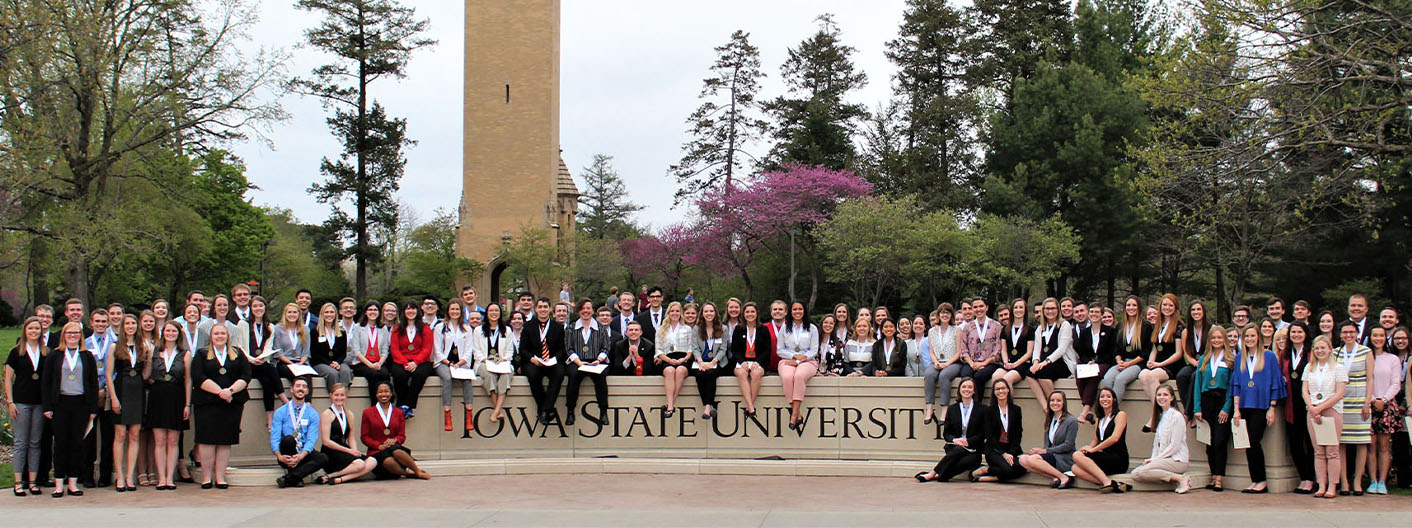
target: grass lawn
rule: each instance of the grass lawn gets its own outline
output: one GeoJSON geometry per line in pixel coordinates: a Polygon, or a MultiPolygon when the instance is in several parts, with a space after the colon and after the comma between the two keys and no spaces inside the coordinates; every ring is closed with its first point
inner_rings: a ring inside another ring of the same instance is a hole
{"type": "Polygon", "coordinates": [[[10,349],[13,348],[19,338],[21,331],[19,327],[0,327],[0,355],[7,354],[10,349]]]}
{"type": "MultiPolygon", "coordinates": [[[[14,478],[12,465],[9,463],[0,464],[0,488],[13,488],[14,483],[14,478]]],[[[0,489],[1,492],[4,489],[0,489]]]]}

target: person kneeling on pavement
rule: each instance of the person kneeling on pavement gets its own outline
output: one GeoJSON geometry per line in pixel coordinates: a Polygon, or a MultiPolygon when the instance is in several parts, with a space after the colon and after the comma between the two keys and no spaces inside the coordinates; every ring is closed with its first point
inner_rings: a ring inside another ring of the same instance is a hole
{"type": "Polygon", "coordinates": [[[288,403],[275,411],[271,421],[270,434],[270,444],[280,466],[285,469],[285,475],[275,480],[278,487],[302,487],[304,479],[321,469],[326,461],[326,455],[316,450],[320,443],[319,412],[304,400],[309,394],[308,380],[304,378],[295,378],[292,383],[291,393],[293,397],[288,403]]]}

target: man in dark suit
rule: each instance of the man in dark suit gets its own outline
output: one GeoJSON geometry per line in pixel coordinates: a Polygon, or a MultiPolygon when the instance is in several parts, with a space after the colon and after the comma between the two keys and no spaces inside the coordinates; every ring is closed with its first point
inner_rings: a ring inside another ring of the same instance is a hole
{"type": "Polygon", "coordinates": [[[246,283],[236,283],[231,290],[231,296],[234,306],[227,314],[227,321],[236,324],[250,321],[250,303],[252,299],[251,289],[246,283]]]}
{"type": "Polygon", "coordinates": [[[626,331],[629,323],[635,321],[637,317],[636,309],[636,297],[630,292],[623,291],[617,298],[617,304],[612,322],[609,329],[614,343],[618,342],[626,337],[626,331]]]}
{"type": "Polygon", "coordinates": [[[646,376],[655,374],[653,360],[655,353],[654,344],[643,337],[642,325],[636,321],[630,321],[627,326],[627,330],[623,339],[614,343],[611,348],[610,357],[610,375],[639,375],[646,376]],[[641,366],[641,373],[637,370],[641,366]]]}
{"type": "Polygon", "coordinates": [[[566,425],[573,425],[576,419],[580,385],[585,377],[589,378],[593,383],[600,412],[597,418],[585,413],[589,420],[599,424],[606,423],[608,404],[608,394],[605,379],[607,370],[597,373],[585,371],[581,367],[594,368],[601,364],[606,368],[609,362],[610,339],[606,328],[602,328],[597,321],[592,318],[595,313],[592,301],[584,297],[576,303],[578,318],[566,332],[568,359],[566,363],[566,371],[569,378],[566,397],[567,407],[566,425]]]}
{"type": "Polygon", "coordinates": [[[644,339],[655,343],[656,331],[665,320],[665,311],[662,306],[664,297],[663,290],[659,287],[654,286],[648,290],[648,295],[649,307],[638,314],[636,320],[641,324],[644,339]]]}
{"type": "MultiPolygon", "coordinates": [[[[1369,308],[1367,300],[1365,296],[1361,294],[1355,294],[1349,297],[1347,308],[1348,318],[1346,322],[1350,322],[1358,327],[1358,343],[1368,347],[1368,337],[1372,326],[1367,317],[1369,308]]],[[[1342,327],[1341,323],[1338,327],[1342,327]]]]}
{"type": "Polygon", "coordinates": [[[565,335],[564,326],[550,317],[551,306],[547,297],[541,297],[535,302],[534,309],[535,317],[526,323],[522,331],[519,354],[534,398],[537,404],[539,421],[546,422],[557,417],[555,405],[564,377],[564,365],[568,359],[565,347],[565,335]],[[546,377],[549,383],[545,386],[546,377]]]}

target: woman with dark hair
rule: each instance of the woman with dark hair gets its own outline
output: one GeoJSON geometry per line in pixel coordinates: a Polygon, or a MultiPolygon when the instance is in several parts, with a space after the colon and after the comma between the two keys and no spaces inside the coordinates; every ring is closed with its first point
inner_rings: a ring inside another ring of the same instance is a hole
{"type": "Polygon", "coordinates": [[[483,387],[491,399],[493,408],[490,421],[500,421],[503,417],[503,405],[510,389],[514,374],[513,361],[516,339],[509,336],[506,328],[501,319],[501,308],[498,302],[486,305],[485,321],[479,330],[472,332],[472,341],[473,357],[477,366],[477,371],[483,387]]]}
{"type": "Polygon", "coordinates": [[[753,416],[756,412],[755,401],[758,397],[764,372],[761,362],[768,362],[768,356],[773,349],[769,331],[763,328],[759,320],[758,306],[752,301],[745,304],[742,311],[743,323],[736,328],[732,337],[731,352],[735,372],[746,407],[746,414],[753,416]]]}
{"type": "Polygon", "coordinates": [[[958,475],[971,472],[980,467],[985,449],[987,431],[984,417],[987,413],[986,406],[976,403],[974,396],[976,392],[975,381],[971,378],[963,378],[958,387],[957,403],[953,404],[948,412],[943,429],[943,435],[948,444],[944,457],[931,472],[920,472],[913,477],[920,482],[934,481],[945,482],[958,475]]]}
{"type": "Polygon", "coordinates": [[[1006,380],[1010,387],[1014,387],[1023,379],[1029,376],[1029,366],[1033,351],[1033,343],[1034,329],[1028,324],[1027,309],[1027,302],[1021,298],[1016,298],[1012,302],[1007,312],[997,312],[997,318],[1004,313],[1010,313],[1009,320],[1005,322],[1003,334],[1005,338],[1006,354],[995,376],[1006,380]]]}
{"type": "Polygon", "coordinates": [[[1210,342],[1205,338],[1212,324],[1207,316],[1207,309],[1203,302],[1197,300],[1189,303],[1187,322],[1178,345],[1183,359],[1176,364],[1181,365],[1175,377],[1180,395],[1183,400],[1183,408],[1189,412],[1188,421],[1194,405],[1193,399],[1196,391],[1193,390],[1193,378],[1206,346],[1210,342]]]}
{"type": "MultiPolygon", "coordinates": [[[[378,301],[368,301],[363,305],[361,321],[354,328],[348,340],[347,355],[353,374],[366,380],[367,386],[370,389],[380,382],[391,379],[386,364],[390,357],[389,352],[391,337],[391,329],[379,326],[380,306],[378,301]]],[[[372,402],[376,401],[374,393],[369,389],[369,397],[372,402]]]]}
{"type": "Polygon", "coordinates": [[[229,344],[229,330],[223,325],[214,325],[211,330],[208,346],[196,354],[191,363],[191,378],[194,393],[192,399],[196,424],[195,437],[199,456],[204,475],[203,489],[226,489],[225,474],[232,446],[239,443],[240,430],[239,426],[244,404],[248,399],[247,387],[250,379],[250,368],[244,352],[229,344]]]}
{"type": "Polygon", "coordinates": [[[426,380],[433,372],[431,358],[434,346],[434,335],[421,316],[420,304],[415,301],[407,301],[402,307],[402,319],[392,333],[390,345],[390,354],[394,366],[390,368],[393,385],[401,404],[400,409],[407,420],[413,418],[418,399],[426,380]]]}
{"type": "Polygon", "coordinates": [[[843,376],[846,365],[846,361],[843,351],[844,345],[847,340],[847,335],[845,331],[841,337],[837,329],[837,318],[833,315],[827,315],[822,318],[819,326],[820,330],[820,339],[818,355],[821,363],[820,370],[820,376],[843,376]]]}
{"type": "Polygon", "coordinates": [[[1152,415],[1159,418],[1155,433],[1150,457],[1131,472],[1134,479],[1141,482],[1162,483],[1176,483],[1175,493],[1186,494],[1190,489],[1190,479],[1184,474],[1189,466],[1189,453],[1187,445],[1187,428],[1173,384],[1167,383],[1158,387],[1154,398],[1152,415]]]}
{"type": "Polygon", "coordinates": [[[113,454],[117,476],[114,489],[121,492],[138,490],[135,480],[146,397],[146,387],[141,373],[150,359],[152,350],[140,338],[137,316],[124,315],[118,323],[118,340],[108,358],[108,367],[105,371],[109,388],[108,395],[110,406],[116,418],[114,427],[113,454]]]}
{"type": "Polygon", "coordinates": [[[162,326],[155,343],[156,356],[146,365],[144,376],[148,385],[148,397],[144,426],[154,432],[154,453],[157,476],[156,491],[175,490],[174,479],[178,472],[179,440],[181,432],[190,427],[192,386],[189,380],[192,356],[186,349],[179,322],[170,321],[162,326]]]}
{"type": "Polygon", "coordinates": [[[701,317],[696,329],[698,340],[701,344],[696,353],[695,364],[696,369],[695,376],[703,406],[702,418],[710,420],[714,417],[718,403],[716,399],[717,379],[729,372],[730,360],[729,339],[726,335],[716,305],[707,301],[700,308],[701,317]]]}
{"type": "Polygon", "coordinates": [[[1019,458],[1022,454],[1023,422],[1020,407],[1012,401],[1012,390],[1009,382],[1003,379],[995,379],[992,384],[992,389],[995,405],[987,408],[984,416],[986,424],[985,458],[986,466],[972,472],[972,480],[984,482],[1003,482],[1022,477],[1027,472],[1019,462],[1019,458]]]}
{"type": "Polygon", "coordinates": [[[1388,493],[1386,483],[1392,460],[1391,439],[1394,434],[1406,434],[1402,410],[1398,402],[1401,397],[1404,374],[1401,359],[1387,349],[1389,330],[1381,326],[1377,326],[1367,331],[1372,352],[1369,361],[1372,371],[1368,391],[1372,437],[1372,446],[1369,456],[1369,472],[1372,482],[1368,489],[1368,493],[1384,495],[1388,493]]]}
{"type": "Polygon", "coordinates": [[[782,330],[777,335],[780,341],[777,353],[779,357],[778,369],[784,396],[791,408],[789,428],[795,431],[803,419],[801,409],[808,381],[818,372],[818,353],[819,331],[809,320],[804,303],[795,300],[789,307],[790,314],[782,330]]]}
{"type": "Polygon", "coordinates": [[[1305,428],[1305,420],[1307,412],[1307,404],[1303,394],[1303,373],[1311,357],[1311,333],[1308,326],[1302,322],[1296,321],[1289,324],[1284,331],[1287,335],[1283,354],[1278,354],[1281,364],[1281,372],[1288,388],[1288,397],[1281,407],[1286,426],[1287,449],[1300,480],[1294,492],[1301,494],[1313,494],[1317,483],[1317,476],[1314,465],[1315,452],[1308,434],[1301,434],[1305,428]]]}
{"type": "Polygon", "coordinates": [[[262,357],[264,353],[270,349],[273,342],[274,325],[267,321],[267,302],[262,296],[253,296],[250,302],[249,319],[238,324],[244,332],[249,347],[246,351],[251,368],[251,378],[261,383],[261,395],[265,410],[267,429],[272,419],[275,407],[274,402],[277,397],[282,404],[287,403],[282,380],[276,365],[278,361],[272,357],[262,357]]]}
{"type": "Polygon", "coordinates": [[[1096,412],[1097,420],[1094,440],[1073,455],[1074,463],[1072,470],[1076,477],[1098,485],[1103,493],[1122,492],[1129,491],[1131,486],[1111,479],[1111,475],[1126,473],[1129,466],[1129,454],[1126,444],[1127,413],[1119,409],[1116,394],[1112,389],[1105,388],[1098,391],[1096,412]]]}
{"type": "MultiPolygon", "coordinates": [[[[1049,394],[1045,416],[1046,430],[1042,448],[1032,448],[1029,453],[1020,457],[1020,464],[1030,471],[1051,479],[1051,487],[1062,489],[1073,488],[1075,479],[1064,474],[1073,467],[1073,454],[1076,448],[1076,439],[1079,427],[1078,420],[1067,411],[1067,399],[1064,393],[1056,390],[1049,394]]],[[[1053,315],[1057,317],[1058,307],[1055,301],[1053,315]]],[[[1050,311],[1046,304],[1045,317],[1050,317],[1050,311]]]]}
{"type": "Polygon", "coordinates": [[[1359,343],[1359,332],[1357,324],[1347,320],[1336,327],[1343,345],[1335,349],[1335,360],[1343,364],[1348,376],[1345,393],[1342,402],[1343,415],[1340,440],[1340,458],[1348,462],[1350,447],[1354,452],[1354,463],[1351,468],[1345,463],[1341,483],[1340,495],[1350,494],[1349,485],[1353,486],[1352,495],[1363,496],[1362,476],[1367,464],[1367,449],[1371,442],[1371,407],[1367,388],[1375,382],[1370,349],[1359,343]],[[1352,469],[1352,476],[1346,472],[1352,469]]]}
{"type": "MultiPolygon", "coordinates": [[[[360,427],[360,439],[367,448],[367,455],[372,457],[377,465],[372,471],[378,479],[395,479],[401,477],[419,478],[425,480],[431,477],[429,473],[419,468],[412,456],[412,451],[404,446],[407,438],[405,413],[398,407],[394,406],[395,398],[392,386],[387,382],[380,382],[373,390],[378,403],[363,410],[360,427]]],[[[420,320],[419,314],[414,313],[406,319],[420,320]]],[[[414,310],[418,308],[417,303],[408,303],[414,310]]]]}

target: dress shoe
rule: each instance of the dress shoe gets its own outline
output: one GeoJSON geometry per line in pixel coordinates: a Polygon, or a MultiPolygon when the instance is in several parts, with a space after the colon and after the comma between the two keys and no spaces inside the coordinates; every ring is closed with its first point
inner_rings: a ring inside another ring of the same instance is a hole
{"type": "Polygon", "coordinates": [[[567,416],[563,424],[567,426],[573,426],[576,422],[576,413],[570,412],[567,416]]]}

